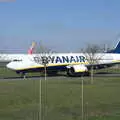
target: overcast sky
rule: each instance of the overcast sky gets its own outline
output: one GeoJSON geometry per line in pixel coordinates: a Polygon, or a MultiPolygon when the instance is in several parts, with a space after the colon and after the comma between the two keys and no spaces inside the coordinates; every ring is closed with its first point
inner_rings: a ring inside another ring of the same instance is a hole
{"type": "Polygon", "coordinates": [[[104,43],[113,46],[118,42],[118,37],[120,34],[120,0],[16,0],[16,2],[0,2],[0,50],[8,50],[14,52],[26,52],[30,45],[32,41],[40,42],[56,51],[61,52],[74,52],[86,46],[86,44],[91,43],[102,44],[104,43]]]}

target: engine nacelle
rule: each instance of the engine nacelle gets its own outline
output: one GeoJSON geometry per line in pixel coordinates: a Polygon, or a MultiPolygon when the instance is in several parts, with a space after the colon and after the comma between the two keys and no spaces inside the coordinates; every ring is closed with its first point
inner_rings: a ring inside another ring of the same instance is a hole
{"type": "Polygon", "coordinates": [[[71,65],[67,66],[67,74],[70,76],[74,76],[79,74],[80,75],[84,73],[88,73],[88,70],[86,66],[82,64],[78,65],[71,65]]]}

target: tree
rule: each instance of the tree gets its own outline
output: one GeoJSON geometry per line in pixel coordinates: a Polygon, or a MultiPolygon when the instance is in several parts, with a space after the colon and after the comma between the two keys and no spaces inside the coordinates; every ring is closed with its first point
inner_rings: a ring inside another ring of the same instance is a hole
{"type": "Polygon", "coordinates": [[[37,46],[36,47],[36,53],[39,53],[37,54],[36,54],[36,58],[38,58],[39,64],[40,64],[44,65],[44,69],[45,77],[47,74],[51,75],[52,74],[56,74],[57,72],[58,71],[48,70],[47,71],[47,66],[50,61],[51,55],[54,53],[56,53],[56,51],[53,51],[52,48],[49,47],[42,44],[42,42],[39,42],[37,46]]]}
{"type": "Polygon", "coordinates": [[[39,116],[42,120],[42,117],[44,120],[44,118],[47,114],[47,65],[48,65],[50,60],[48,56],[51,56],[52,52],[52,50],[47,47],[46,48],[43,44],[39,43],[36,47],[36,51],[37,53],[34,60],[39,64],[44,66],[44,74],[45,78],[44,76],[45,79],[44,84],[41,84],[41,79],[40,82],[40,112],[41,112],[39,116]],[[42,89],[42,85],[44,89],[43,88],[44,92],[44,97],[42,98],[41,99],[42,95],[41,97],[42,91],[41,93],[42,89]],[[43,115],[42,113],[43,111],[43,115]]]}
{"type": "Polygon", "coordinates": [[[43,54],[47,53],[48,54],[55,53],[55,51],[51,50],[53,49],[45,45],[41,42],[39,42],[36,47],[36,53],[43,53],[43,54]]]}
{"type": "Polygon", "coordinates": [[[82,51],[84,54],[86,58],[87,62],[88,62],[90,67],[89,67],[91,75],[90,74],[91,78],[91,84],[93,84],[93,72],[95,71],[93,71],[96,64],[99,64],[100,61],[102,56],[104,55],[102,54],[98,54],[104,51],[104,48],[100,47],[99,45],[93,44],[88,44],[86,48],[84,49],[82,49],[82,51]]]}
{"type": "Polygon", "coordinates": [[[35,56],[35,60],[34,58],[35,62],[38,62],[36,63],[40,64],[44,66],[45,80],[46,80],[47,70],[47,66],[50,60],[49,56],[51,56],[53,52],[52,50],[44,45],[40,42],[36,47],[35,53],[36,51],[37,54],[35,56]]]}

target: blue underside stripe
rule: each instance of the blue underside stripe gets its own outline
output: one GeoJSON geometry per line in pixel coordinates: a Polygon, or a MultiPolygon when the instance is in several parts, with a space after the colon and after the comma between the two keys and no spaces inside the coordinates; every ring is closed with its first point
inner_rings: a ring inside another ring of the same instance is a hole
{"type": "MultiPolygon", "coordinates": [[[[30,72],[34,72],[39,71],[37,72],[44,70],[44,67],[40,67],[38,68],[33,68],[20,70],[16,70],[19,71],[30,72]]],[[[58,70],[56,71],[60,70],[58,71],[62,70],[66,70],[66,66],[49,66],[48,65],[47,70],[58,70]]]]}

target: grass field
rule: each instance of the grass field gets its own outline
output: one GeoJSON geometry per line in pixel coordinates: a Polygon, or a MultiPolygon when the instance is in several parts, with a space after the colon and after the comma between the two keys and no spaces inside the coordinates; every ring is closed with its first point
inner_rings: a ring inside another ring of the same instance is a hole
{"type": "MultiPolygon", "coordinates": [[[[0,82],[0,120],[82,120],[81,117],[81,78],[79,77],[48,77],[46,82],[45,83],[43,76],[42,78],[35,80],[32,78],[27,78],[26,80],[20,79],[22,80],[7,80],[1,79],[0,82]],[[42,91],[41,96],[42,96],[41,100],[42,106],[41,105],[42,113],[41,115],[40,113],[40,81],[41,79],[42,91]]],[[[84,77],[84,120],[119,120],[120,118],[120,78],[118,77],[94,77],[94,84],[90,84],[90,78],[88,77],[84,77]]],[[[0,77],[10,77],[10,78],[14,76],[18,77],[15,73],[8,70],[4,68],[0,69],[0,77]]],[[[120,71],[116,70],[110,69],[106,71],[108,72],[112,72],[116,73],[120,71]]],[[[101,70],[100,72],[106,72],[105,70],[101,70]]],[[[33,75],[39,75],[39,73],[35,74],[33,75]]],[[[28,75],[32,75],[34,74],[30,74],[28,75]]]]}
{"type": "MultiPolygon", "coordinates": [[[[56,77],[48,79],[46,83],[42,77],[42,85],[42,119],[45,115],[44,120],[81,120],[81,78],[77,77],[73,78],[64,78],[64,80],[56,77]],[[46,104],[46,113],[44,113],[44,109],[43,109],[46,104]],[[45,90],[46,85],[47,86],[47,90],[45,92],[45,90]],[[47,95],[44,94],[47,93],[47,95]]],[[[31,80],[31,78],[28,79],[19,81],[15,80],[9,81],[5,80],[0,80],[0,120],[40,120],[39,114],[40,106],[39,102],[40,100],[40,80],[31,80]]],[[[84,120],[119,120],[120,118],[120,79],[118,78],[113,77],[109,78],[108,77],[102,78],[103,77],[94,78],[94,83],[92,86],[90,83],[90,78],[86,77],[82,79],[84,79],[84,120]]]]}

